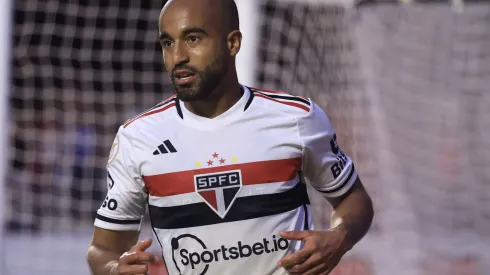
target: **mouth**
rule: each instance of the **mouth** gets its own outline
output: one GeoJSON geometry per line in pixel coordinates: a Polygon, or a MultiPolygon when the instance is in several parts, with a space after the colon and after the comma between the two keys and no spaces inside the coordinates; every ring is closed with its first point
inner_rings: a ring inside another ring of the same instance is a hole
{"type": "Polygon", "coordinates": [[[196,74],[190,71],[186,70],[177,70],[173,75],[176,84],[179,85],[183,85],[191,83],[196,77],[196,74]]]}

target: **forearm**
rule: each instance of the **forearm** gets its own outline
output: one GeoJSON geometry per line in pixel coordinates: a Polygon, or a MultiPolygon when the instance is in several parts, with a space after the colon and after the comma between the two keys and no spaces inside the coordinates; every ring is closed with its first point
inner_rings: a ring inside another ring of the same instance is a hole
{"type": "Polygon", "coordinates": [[[117,273],[119,257],[122,255],[113,251],[92,245],[89,247],[87,255],[87,260],[93,275],[116,275],[117,273]]]}
{"type": "Polygon", "coordinates": [[[373,217],[373,209],[372,202],[368,195],[365,191],[363,187],[359,187],[354,190],[344,199],[337,205],[336,205],[333,213],[331,217],[331,227],[339,230],[343,232],[345,236],[345,246],[346,250],[350,250],[358,242],[363,238],[368,231],[371,225],[373,217]]]}

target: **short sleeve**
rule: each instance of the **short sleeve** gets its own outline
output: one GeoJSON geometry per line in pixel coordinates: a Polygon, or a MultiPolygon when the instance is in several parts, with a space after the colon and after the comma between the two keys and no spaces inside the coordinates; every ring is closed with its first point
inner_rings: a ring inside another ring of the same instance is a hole
{"type": "Polygon", "coordinates": [[[350,157],[346,156],[338,145],[335,131],[327,115],[316,103],[312,102],[310,112],[306,115],[298,118],[298,124],[299,132],[303,145],[303,156],[302,173],[305,180],[326,197],[338,197],[346,193],[354,183],[357,177],[357,173],[350,157]]]}
{"type": "Polygon", "coordinates": [[[101,228],[112,230],[139,230],[145,209],[147,195],[143,184],[134,162],[134,149],[131,143],[131,138],[125,129],[121,127],[118,132],[113,143],[107,165],[107,180],[108,190],[107,195],[97,213],[94,225],[101,228]]]}

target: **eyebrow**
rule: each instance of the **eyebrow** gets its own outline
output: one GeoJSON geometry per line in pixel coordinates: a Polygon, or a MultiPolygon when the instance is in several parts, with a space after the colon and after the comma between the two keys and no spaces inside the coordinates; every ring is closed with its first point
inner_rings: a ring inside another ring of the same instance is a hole
{"type": "MultiPolygon", "coordinates": [[[[190,28],[185,28],[182,32],[183,36],[185,36],[192,33],[200,33],[206,35],[207,35],[206,31],[200,28],[194,27],[188,27],[190,28]]],[[[159,34],[159,38],[160,40],[165,39],[170,39],[171,37],[168,33],[164,32],[159,34]]]]}

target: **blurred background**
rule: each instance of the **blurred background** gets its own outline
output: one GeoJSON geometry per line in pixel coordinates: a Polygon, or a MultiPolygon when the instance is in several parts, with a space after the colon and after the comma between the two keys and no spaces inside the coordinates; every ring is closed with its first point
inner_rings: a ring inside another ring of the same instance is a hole
{"type": "MultiPolygon", "coordinates": [[[[374,200],[376,215],[371,231],[343,260],[333,275],[490,275],[490,1],[419,1],[263,0],[237,0],[245,43],[238,58],[239,79],[245,85],[278,90],[313,98],[327,111],[338,132],[340,146],[353,158],[362,179],[374,200]]],[[[107,190],[105,165],[118,126],[130,117],[151,107],[174,92],[164,69],[158,38],[158,15],[165,1],[128,1],[4,0],[1,5],[1,103],[0,120],[2,124],[0,158],[3,191],[0,196],[0,275],[90,274],[84,257],[90,242],[95,212],[101,204],[107,190]]],[[[322,197],[310,190],[317,227],[327,229],[331,209],[322,197]]],[[[155,267],[151,275],[166,274],[163,267],[155,267]]],[[[151,235],[149,223],[144,225],[143,236],[151,235]]],[[[158,253],[159,249],[155,244],[151,249],[158,253]]]]}

